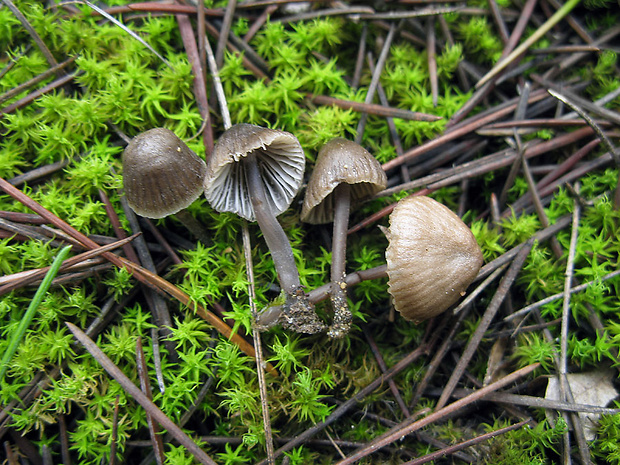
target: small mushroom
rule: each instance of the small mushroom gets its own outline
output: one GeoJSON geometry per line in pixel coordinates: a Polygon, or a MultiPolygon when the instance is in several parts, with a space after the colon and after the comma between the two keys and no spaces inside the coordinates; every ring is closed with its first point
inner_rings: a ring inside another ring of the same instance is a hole
{"type": "Polygon", "coordinates": [[[387,234],[389,242],[386,252],[389,291],[393,298],[394,306],[405,319],[418,323],[442,313],[464,295],[466,290],[477,275],[483,262],[482,253],[471,231],[456,214],[440,203],[428,197],[418,196],[404,198],[398,203],[390,216],[390,224],[387,234]]]}
{"type": "Polygon", "coordinates": [[[257,221],[272,256],[280,284],[286,299],[279,322],[284,326],[299,332],[314,333],[325,329],[308,301],[302,288],[290,243],[276,216],[287,209],[300,188],[305,167],[305,156],[299,141],[290,133],[247,124],[238,124],[225,131],[219,139],[208,162],[204,186],[205,197],[215,210],[222,212],[233,212],[250,221],[257,221]]]}
{"type": "Polygon", "coordinates": [[[170,130],[163,128],[154,128],[138,135],[132,139],[122,154],[124,190],[129,206],[139,215],[149,218],[159,219],[173,214],[188,227],[193,234],[205,241],[205,235],[202,228],[191,215],[184,210],[203,193],[203,182],[206,172],[206,164],[180,139],[170,130]]]}
{"type": "Polygon", "coordinates": [[[334,314],[333,322],[327,333],[332,337],[342,337],[348,332],[351,322],[351,315],[346,298],[345,270],[347,233],[350,207],[350,203],[373,195],[387,186],[387,176],[378,161],[366,150],[358,144],[342,138],[336,138],[324,145],[319,152],[313,173],[308,183],[301,214],[302,221],[317,224],[333,222],[331,281],[331,289],[330,296],[334,314]]]}

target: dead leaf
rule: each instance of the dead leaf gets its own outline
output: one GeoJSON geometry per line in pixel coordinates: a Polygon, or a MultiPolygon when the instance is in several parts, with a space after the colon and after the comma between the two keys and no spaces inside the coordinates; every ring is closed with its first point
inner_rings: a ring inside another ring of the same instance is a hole
{"type": "MultiPolygon", "coordinates": [[[[610,369],[600,369],[595,371],[582,373],[571,374],[567,374],[567,380],[574,398],[575,403],[602,407],[606,407],[611,401],[617,397],[619,393],[613,385],[614,371],[610,369]]],[[[595,413],[579,413],[584,429],[585,438],[590,441],[594,439],[596,432],[600,415],[595,413]]],[[[553,377],[549,379],[545,397],[546,399],[553,400],[564,400],[560,398],[560,386],[558,377],[553,377]]],[[[557,416],[551,411],[547,409],[546,414],[549,421],[553,423],[557,416]]]]}

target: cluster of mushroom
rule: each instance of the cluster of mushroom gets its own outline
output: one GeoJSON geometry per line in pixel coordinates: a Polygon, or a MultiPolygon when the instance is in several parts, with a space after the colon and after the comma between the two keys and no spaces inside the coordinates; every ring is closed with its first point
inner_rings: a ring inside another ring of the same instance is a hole
{"type": "MultiPolygon", "coordinates": [[[[169,130],[159,127],[136,136],[123,152],[124,188],[129,205],[137,214],[151,218],[160,218],[181,212],[203,193],[213,208],[220,212],[233,212],[249,221],[256,221],[270,250],[284,298],[284,304],[268,308],[259,317],[258,326],[265,329],[278,324],[295,331],[309,334],[326,331],[331,338],[343,337],[351,326],[351,314],[347,304],[345,274],[346,238],[351,201],[371,196],[385,187],[388,180],[377,160],[358,144],[340,138],[330,141],[320,150],[313,173],[307,187],[301,217],[303,221],[315,224],[333,222],[332,270],[329,295],[334,313],[332,324],[328,327],[321,321],[301,284],[290,243],[276,217],[288,208],[301,187],[305,166],[305,155],[297,139],[291,133],[245,124],[237,124],[228,129],[220,138],[206,164],[169,130]]],[[[429,197],[413,197],[400,202],[390,217],[389,244],[386,252],[389,287],[396,308],[409,320],[422,321],[443,311],[456,302],[475,277],[482,263],[482,255],[470,230],[453,212],[429,197]]]]}

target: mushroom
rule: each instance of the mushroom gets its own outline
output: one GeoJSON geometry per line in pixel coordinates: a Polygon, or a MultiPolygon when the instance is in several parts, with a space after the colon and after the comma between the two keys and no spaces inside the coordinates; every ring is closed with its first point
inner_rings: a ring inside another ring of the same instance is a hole
{"type": "Polygon", "coordinates": [[[122,156],[123,170],[123,181],[127,202],[134,212],[144,217],[158,219],[174,214],[193,233],[204,242],[206,240],[204,230],[185,209],[203,193],[203,182],[206,172],[206,164],[180,139],[170,130],[163,128],[154,128],[138,135],[132,139],[125,149],[122,156]]]}
{"type": "Polygon", "coordinates": [[[283,311],[278,320],[282,325],[298,332],[315,333],[324,329],[325,325],[320,321],[301,286],[299,275],[289,241],[276,216],[287,209],[300,188],[305,167],[305,156],[299,141],[290,133],[247,124],[238,124],[225,131],[219,139],[208,162],[204,186],[205,196],[214,209],[220,212],[233,212],[249,221],[257,221],[270,251],[285,300],[283,311]]]}
{"type": "Polygon", "coordinates": [[[347,304],[345,276],[346,248],[350,203],[373,195],[387,186],[387,177],[379,162],[366,150],[358,144],[342,138],[336,138],[324,145],[319,152],[313,173],[308,183],[301,214],[302,221],[317,224],[333,222],[331,281],[330,297],[334,313],[333,322],[328,331],[328,335],[335,338],[344,336],[349,330],[352,316],[347,304]]]}
{"type": "Polygon", "coordinates": [[[483,261],[482,253],[471,231],[456,214],[440,203],[428,197],[418,196],[403,198],[396,206],[390,216],[390,224],[387,234],[389,242],[386,253],[389,292],[393,299],[395,309],[406,319],[418,323],[442,313],[464,295],[467,288],[477,275],[483,261]]]}

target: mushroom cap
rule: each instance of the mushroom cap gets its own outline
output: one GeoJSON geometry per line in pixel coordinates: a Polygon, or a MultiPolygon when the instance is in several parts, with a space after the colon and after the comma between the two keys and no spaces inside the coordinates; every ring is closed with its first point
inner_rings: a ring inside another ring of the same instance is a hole
{"type": "Polygon", "coordinates": [[[387,176],[378,161],[365,149],[357,143],[341,138],[336,138],[324,145],[319,152],[312,175],[308,183],[302,208],[301,217],[302,221],[313,224],[329,223],[333,220],[334,212],[334,190],[339,184],[344,183],[351,185],[350,195],[352,201],[372,196],[387,186],[387,176]]]}
{"type": "Polygon", "coordinates": [[[243,164],[238,161],[252,153],[256,154],[258,167],[265,186],[268,205],[276,216],[285,211],[290,205],[301,185],[305,166],[305,157],[302,147],[295,136],[287,132],[246,124],[236,124],[223,133],[219,139],[207,164],[207,172],[204,182],[204,190],[206,198],[213,208],[220,212],[233,212],[250,221],[255,221],[254,211],[249,197],[243,164]]]}
{"type": "Polygon", "coordinates": [[[133,138],[125,149],[122,156],[124,189],[129,206],[139,215],[150,218],[162,218],[175,213],[187,207],[200,196],[203,190],[203,181],[206,171],[206,164],[180,139],[170,130],[163,128],[154,128],[140,134],[133,138]]]}
{"type": "Polygon", "coordinates": [[[471,231],[456,214],[440,203],[428,197],[417,196],[404,198],[398,203],[390,216],[390,226],[387,233],[389,243],[386,252],[389,291],[393,298],[394,306],[406,319],[418,323],[442,313],[460,298],[477,275],[483,261],[482,253],[471,231]]]}

